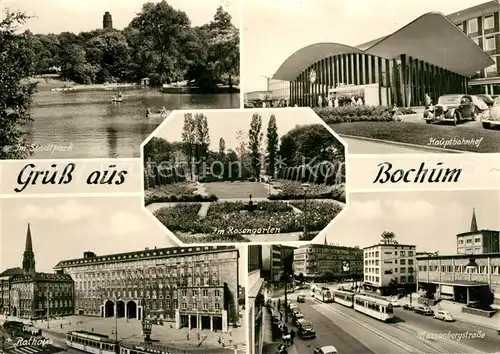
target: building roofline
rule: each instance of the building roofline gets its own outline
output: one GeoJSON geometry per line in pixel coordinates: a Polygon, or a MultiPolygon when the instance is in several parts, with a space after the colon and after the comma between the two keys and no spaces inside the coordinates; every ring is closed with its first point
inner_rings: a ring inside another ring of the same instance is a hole
{"type": "Polygon", "coordinates": [[[326,244],[328,245],[322,244],[324,243],[319,244],[313,243],[315,244],[308,244],[297,247],[294,249],[296,250],[308,248],[327,248],[336,249],[355,250],[361,250],[359,251],[363,250],[360,248],[348,246],[341,246],[326,244]]]}
{"type": "Polygon", "coordinates": [[[426,256],[416,256],[417,260],[425,260],[444,259],[469,259],[474,258],[472,259],[491,258],[500,258],[500,253],[486,253],[482,254],[462,254],[448,255],[426,256]]]}
{"type": "Polygon", "coordinates": [[[234,246],[188,246],[186,247],[171,247],[163,248],[145,249],[137,251],[111,254],[86,258],[86,257],[61,261],[53,268],[57,270],[66,267],[82,266],[94,264],[110,263],[128,261],[132,261],[142,259],[153,259],[167,257],[182,257],[200,254],[226,252],[235,251],[239,253],[238,249],[234,246]],[[150,256],[144,255],[142,257],[136,256],[142,253],[150,256]]]}
{"type": "Polygon", "coordinates": [[[460,233],[456,235],[457,237],[462,236],[472,235],[477,234],[482,234],[484,232],[495,232],[499,233],[500,231],[498,230],[485,229],[481,229],[477,231],[470,231],[462,233],[460,233]]]}
{"type": "Polygon", "coordinates": [[[412,247],[416,248],[416,245],[402,244],[389,244],[380,243],[365,247],[364,246],[363,250],[370,248],[381,246],[391,246],[395,247],[399,246],[408,247],[412,247]]]}

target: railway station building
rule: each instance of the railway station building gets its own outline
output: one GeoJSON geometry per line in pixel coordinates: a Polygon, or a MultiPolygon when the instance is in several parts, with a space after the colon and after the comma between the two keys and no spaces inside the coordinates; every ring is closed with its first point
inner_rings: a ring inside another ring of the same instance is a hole
{"type": "Polygon", "coordinates": [[[418,106],[423,104],[426,93],[435,102],[442,94],[467,93],[469,79],[495,64],[494,60],[478,46],[479,45],[447,17],[440,13],[432,12],[421,16],[395,32],[383,37],[354,47],[339,43],[316,43],[300,49],[285,60],[275,73],[272,79],[288,81],[290,85],[290,105],[311,107],[326,106],[330,96],[350,96],[361,97],[365,105],[390,105],[395,104],[400,107],[418,106]]]}

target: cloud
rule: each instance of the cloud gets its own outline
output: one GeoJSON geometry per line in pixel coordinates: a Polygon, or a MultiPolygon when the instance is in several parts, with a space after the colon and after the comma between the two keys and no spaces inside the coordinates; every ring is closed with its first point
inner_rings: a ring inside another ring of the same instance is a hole
{"type": "Polygon", "coordinates": [[[349,217],[355,219],[373,220],[382,218],[383,216],[381,203],[377,200],[370,200],[372,201],[361,202],[353,201],[349,203],[348,210],[343,214],[346,218],[349,217]]]}
{"type": "Polygon", "coordinates": [[[20,211],[19,216],[21,220],[28,220],[55,221],[62,224],[69,224],[88,219],[93,219],[96,215],[96,210],[91,207],[83,205],[72,200],[67,200],[66,202],[52,207],[41,207],[36,205],[30,204],[25,205],[20,211]]]}
{"type": "Polygon", "coordinates": [[[415,200],[395,200],[386,202],[386,210],[385,214],[393,219],[403,221],[414,221],[418,220],[422,221],[429,217],[433,216],[435,213],[435,208],[432,204],[425,200],[421,199],[415,200]]]}
{"type": "Polygon", "coordinates": [[[134,214],[124,211],[116,211],[109,219],[109,229],[113,234],[118,235],[122,235],[140,231],[144,229],[145,221],[134,214]]]}

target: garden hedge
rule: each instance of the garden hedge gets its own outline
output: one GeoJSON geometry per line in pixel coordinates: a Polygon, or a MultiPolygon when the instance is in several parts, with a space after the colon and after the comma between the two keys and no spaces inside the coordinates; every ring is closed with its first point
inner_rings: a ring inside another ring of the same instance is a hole
{"type": "Polygon", "coordinates": [[[153,195],[155,194],[149,196],[145,196],[145,206],[154,203],[165,203],[188,202],[213,202],[218,200],[217,196],[213,195],[205,196],[199,194],[189,195],[183,195],[179,196],[173,195],[153,195]]]}
{"type": "MultiPolygon", "coordinates": [[[[335,107],[315,108],[314,110],[318,116],[324,120],[328,124],[365,121],[391,121],[393,120],[390,113],[391,108],[384,106],[344,106],[342,107],[335,107]]],[[[411,108],[398,108],[400,114],[412,114],[416,113],[411,108]]]]}

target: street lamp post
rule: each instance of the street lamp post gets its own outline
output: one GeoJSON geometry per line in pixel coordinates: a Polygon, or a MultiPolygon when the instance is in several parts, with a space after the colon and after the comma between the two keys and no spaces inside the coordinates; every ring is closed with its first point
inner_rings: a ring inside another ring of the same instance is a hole
{"type": "Polygon", "coordinates": [[[304,191],[304,206],[303,215],[304,213],[303,235],[304,239],[307,239],[307,191],[309,187],[309,185],[308,183],[304,183],[301,185],[304,191]]]}
{"type": "Polygon", "coordinates": [[[284,295],[284,303],[285,325],[288,321],[288,316],[287,299],[288,274],[286,273],[283,274],[285,282],[284,295]]]}
{"type": "Polygon", "coordinates": [[[49,329],[50,310],[50,301],[51,295],[48,291],[47,293],[46,299],[47,303],[47,315],[46,313],[47,321],[47,329],[49,329]]]}

